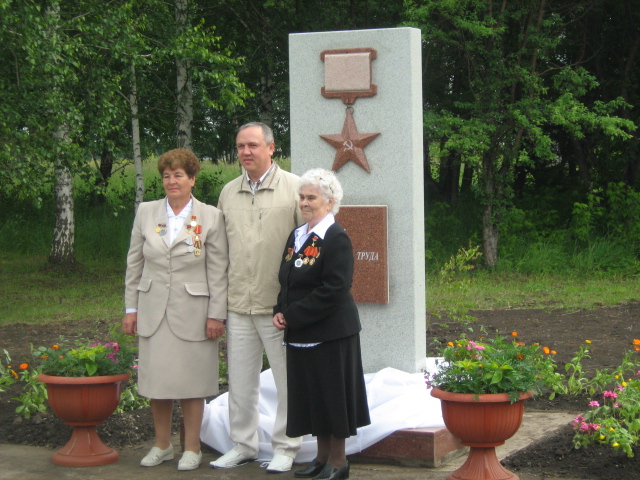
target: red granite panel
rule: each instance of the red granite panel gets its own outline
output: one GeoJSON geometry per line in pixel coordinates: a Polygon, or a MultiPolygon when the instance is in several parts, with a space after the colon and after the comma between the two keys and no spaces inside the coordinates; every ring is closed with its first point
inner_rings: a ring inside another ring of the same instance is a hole
{"type": "Polygon", "coordinates": [[[355,262],[353,282],[351,291],[356,303],[389,303],[388,282],[387,229],[387,206],[341,206],[336,219],[346,230],[352,242],[355,262]]]}
{"type": "Polygon", "coordinates": [[[463,452],[465,448],[460,443],[445,427],[432,427],[428,428],[405,429],[399,430],[362,451],[356,457],[362,459],[369,459],[418,466],[438,467],[443,463],[463,452]]]}

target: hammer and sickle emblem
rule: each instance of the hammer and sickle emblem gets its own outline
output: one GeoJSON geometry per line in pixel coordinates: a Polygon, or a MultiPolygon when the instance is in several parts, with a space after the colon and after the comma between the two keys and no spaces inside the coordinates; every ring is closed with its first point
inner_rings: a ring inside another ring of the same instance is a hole
{"type": "Polygon", "coordinates": [[[353,150],[353,142],[349,139],[348,139],[343,142],[344,151],[353,150]]]}

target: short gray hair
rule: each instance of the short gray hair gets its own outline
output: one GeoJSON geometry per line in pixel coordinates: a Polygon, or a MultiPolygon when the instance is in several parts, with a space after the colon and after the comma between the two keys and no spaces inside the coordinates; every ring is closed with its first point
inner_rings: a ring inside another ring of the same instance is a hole
{"type": "Polygon", "coordinates": [[[272,129],[267,125],[261,122],[250,122],[243,125],[238,129],[238,133],[243,130],[247,128],[254,127],[260,127],[263,133],[263,137],[267,145],[268,145],[274,142],[274,137],[272,129]]]}
{"type": "Polygon", "coordinates": [[[322,169],[310,169],[301,176],[298,191],[299,193],[303,187],[307,185],[316,187],[323,196],[326,204],[333,199],[333,203],[332,214],[338,214],[343,196],[343,189],[334,172],[322,169]]]}

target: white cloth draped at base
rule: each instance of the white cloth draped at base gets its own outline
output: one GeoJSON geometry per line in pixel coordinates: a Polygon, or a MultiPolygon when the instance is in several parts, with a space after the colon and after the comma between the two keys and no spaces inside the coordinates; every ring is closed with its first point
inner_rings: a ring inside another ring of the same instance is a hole
{"type": "MultiPolygon", "coordinates": [[[[365,375],[365,379],[371,420],[371,424],[365,427],[359,428],[357,436],[348,438],[346,442],[346,454],[358,453],[399,429],[444,426],[442,417],[440,401],[432,397],[426,387],[423,373],[411,374],[391,368],[386,368],[378,372],[365,375]]],[[[221,453],[229,451],[234,445],[229,436],[228,392],[206,404],[200,436],[203,442],[221,453]]],[[[259,460],[270,460],[273,455],[271,440],[276,411],[276,391],[271,370],[267,370],[261,373],[259,407],[260,418],[258,431],[260,445],[259,460]]],[[[316,442],[314,437],[306,435],[296,458],[296,462],[303,463],[313,460],[316,454],[316,442]]],[[[427,371],[435,372],[435,358],[429,357],[427,361],[427,371]]]]}

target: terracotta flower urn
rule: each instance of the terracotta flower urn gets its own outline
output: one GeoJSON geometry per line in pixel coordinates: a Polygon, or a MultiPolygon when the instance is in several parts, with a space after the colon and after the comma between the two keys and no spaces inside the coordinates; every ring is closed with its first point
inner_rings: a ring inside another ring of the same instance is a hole
{"type": "Polygon", "coordinates": [[[461,441],[462,445],[470,446],[470,452],[464,464],[450,475],[446,480],[519,480],[518,476],[507,470],[501,465],[496,456],[495,447],[503,444],[516,433],[522,422],[524,407],[524,401],[533,395],[529,392],[521,394],[518,401],[511,403],[508,394],[482,394],[478,395],[447,392],[434,387],[431,392],[432,396],[441,400],[443,419],[448,430],[461,441]]]}
{"type": "Polygon", "coordinates": [[[70,439],[67,444],[56,452],[51,458],[52,463],[58,465],[80,467],[103,465],[119,461],[119,453],[106,446],[100,439],[96,430],[96,426],[102,424],[114,411],[118,405],[124,382],[131,378],[129,373],[110,376],[80,377],[63,377],[40,374],[37,379],[46,384],[49,404],[53,412],[67,424],[74,428],[70,439]]]}

